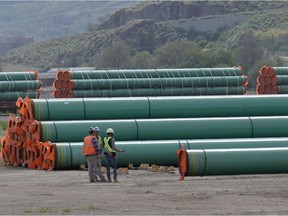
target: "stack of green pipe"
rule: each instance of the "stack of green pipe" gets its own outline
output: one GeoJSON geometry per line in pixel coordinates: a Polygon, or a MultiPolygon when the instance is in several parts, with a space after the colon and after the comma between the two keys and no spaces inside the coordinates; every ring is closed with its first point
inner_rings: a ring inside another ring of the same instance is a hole
{"type": "Polygon", "coordinates": [[[159,78],[190,77],[202,77],[225,76],[242,76],[244,71],[239,67],[233,67],[231,68],[190,68],[168,69],[144,69],[122,70],[85,70],[81,71],[81,70],[67,72],[64,76],[64,80],[75,79],[123,79],[132,78],[136,79],[143,78],[159,78]]]}
{"type": "Polygon", "coordinates": [[[274,71],[274,73],[276,76],[281,75],[288,75],[288,67],[272,67],[274,71]]]}
{"type": "Polygon", "coordinates": [[[45,121],[39,122],[40,126],[38,131],[41,142],[51,141],[52,142],[81,142],[87,134],[87,128],[94,126],[98,126],[104,130],[111,127],[116,131],[116,139],[120,141],[145,140],[158,140],[181,139],[200,139],[233,138],[245,138],[268,137],[283,137],[287,136],[288,126],[288,116],[274,116],[272,117],[240,117],[218,118],[188,118],[166,119],[144,119],[112,120],[77,121],[45,121]]]}
{"type": "Polygon", "coordinates": [[[38,91],[41,86],[41,82],[37,79],[37,72],[32,71],[30,72],[1,72],[0,75],[0,100],[3,101],[15,101],[20,97],[24,97],[28,96],[30,98],[39,98],[39,91],[38,91]]]}
{"type": "MultiPolygon", "coordinates": [[[[157,141],[159,140],[143,141],[116,141],[117,148],[125,149],[125,153],[117,153],[117,162],[119,167],[126,167],[130,164],[132,164],[136,167],[143,163],[170,166],[177,166],[178,162],[176,152],[180,149],[181,145],[184,145],[185,149],[205,149],[212,149],[227,148],[231,149],[242,148],[263,148],[288,147],[288,138],[256,138],[252,139],[236,139],[196,140],[165,140],[157,141]]],[[[55,168],[58,169],[77,169],[82,164],[86,164],[86,160],[82,155],[83,142],[75,142],[71,143],[67,143],[55,143],[56,147],[57,157],[55,168]]],[[[105,159],[102,160],[102,165],[105,165],[105,159]]],[[[190,166],[188,170],[191,170],[190,166]]]]}
{"type": "Polygon", "coordinates": [[[181,88],[187,87],[191,88],[204,87],[212,87],[223,86],[227,87],[232,86],[241,86],[247,79],[243,76],[230,76],[232,77],[222,76],[224,77],[218,76],[220,77],[193,77],[159,78],[138,78],[116,79],[84,79],[72,80],[73,88],[74,90],[93,89],[132,89],[137,88],[135,89],[142,88],[165,88],[178,87],[176,88],[183,87],[181,88]]]}
{"type": "Polygon", "coordinates": [[[274,84],[277,85],[277,93],[280,94],[288,94],[288,67],[272,67],[273,69],[274,74],[277,78],[277,83],[274,84]]]}
{"type": "Polygon", "coordinates": [[[273,116],[288,115],[288,95],[239,95],[235,96],[215,96],[161,97],[146,97],[124,98],[91,98],[59,99],[31,99],[32,105],[31,109],[33,118],[40,121],[59,120],[89,120],[120,119],[132,119],[165,118],[205,117],[258,116],[273,116]]]}
{"type": "Polygon", "coordinates": [[[89,70],[65,71],[62,76],[57,76],[57,83],[60,83],[58,77],[61,77],[61,87],[58,85],[55,95],[57,97],[67,97],[67,91],[72,91],[68,97],[124,97],[147,96],[168,96],[201,95],[227,95],[246,94],[247,90],[247,77],[243,75],[243,70],[239,67],[233,67],[229,68],[197,68],[175,69],[147,69],[125,70],[97,70],[87,71],[89,70]]]}

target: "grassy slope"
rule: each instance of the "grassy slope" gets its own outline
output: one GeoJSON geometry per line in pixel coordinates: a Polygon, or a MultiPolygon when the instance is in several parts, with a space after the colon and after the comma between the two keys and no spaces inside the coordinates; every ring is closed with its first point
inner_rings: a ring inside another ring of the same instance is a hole
{"type": "MultiPolygon", "coordinates": [[[[113,40],[118,38],[127,39],[129,43],[134,39],[131,35],[131,28],[134,32],[137,31],[137,27],[133,26],[127,25],[115,28],[104,30],[86,32],[72,37],[65,37],[30,45],[12,52],[8,56],[7,61],[18,64],[24,63],[27,65],[32,65],[37,67],[41,67],[55,63],[55,60],[59,54],[74,53],[82,58],[87,62],[91,61],[91,59],[95,59],[95,56],[113,40]]],[[[242,33],[249,30],[267,30],[271,28],[288,29],[288,23],[286,13],[284,9],[278,9],[280,6],[284,8],[288,6],[288,4],[284,2],[277,3],[271,2],[269,7],[267,6],[267,2],[261,2],[256,6],[248,2],[244,2],[241,6],[243,11],[247,11],[244,6],[250,5],[251,10],[255,11],[255,15],[235,27],[227,32],[222,39],[226,44],[227,46],[234,47],[241,39],[242,33]],[[273,7],[276,9],[268,9],[273,7]]],[[[156,37],[160,40],[172,40],[182,36],[172,29],[167,29],[163,28],[163,25],[158,25],[153,27],[153,31],[155,31],[156,37]]],[[[216,4],[215,2],[209,3],[207,4],[216,4]]],[[[143,26],[139,26],[138,29],[143,28],[143,26]]],[[[220,5],[224,3],[223,2],[219,2],[220,5]]]]}

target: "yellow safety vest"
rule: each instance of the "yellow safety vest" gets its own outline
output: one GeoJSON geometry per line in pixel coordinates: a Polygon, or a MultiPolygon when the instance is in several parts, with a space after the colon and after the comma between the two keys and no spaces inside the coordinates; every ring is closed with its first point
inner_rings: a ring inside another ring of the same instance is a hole
{"type": "Polygon", "coordinates": [[[99,149],[101,148],[102,139],[101,136],[96,137],[97,139],[97,141],[99,149]]]}
{"type": "Polygon", "coordinates": [[[116,151],[110,147],[112,146],[109,145],[109,141],[113,138],[109,136],[108,136],[104,138],[104,148],[108,151],[112,153],[116,153],[116,151]]]}

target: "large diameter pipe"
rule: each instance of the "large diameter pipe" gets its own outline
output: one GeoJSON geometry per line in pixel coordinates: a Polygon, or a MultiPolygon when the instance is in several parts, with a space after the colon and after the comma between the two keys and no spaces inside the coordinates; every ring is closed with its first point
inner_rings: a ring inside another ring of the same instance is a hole
{"type": "Polygon", "coordinates": [[[281,75],[288,75],[288,67],[272,67],[274,71],[275,75],[278,75],[276,76],[281,75]]]}
{"type": "Polygon", "coordinates": [[[59,142],[79,142],[87,135],[89,127],[99,126],[101,130],[105,131],[106,129],[111,127],[116,131],[115,135],[117,140],[122,141],[137,140],[186,139],[220,138],[252,137],[253,135],[252,125],[250,120],[247,116],[242,118],[211,118],[181,119],[159,119],[127,120],[77,121],[47,121],[49,122],[42,121],[37,129],[36,136],[39,141],[46,142],[44,141],[59,142]]]}
{"type": "MultiPolygon", "coordinates": [[[[119,167],[126,167],[130,164],[133,164],[135,166],[140,166],[141,163],[154,164],[168,166],[177,166],[177,158],[176,154],[180,147],[179,140],[172,140],[170,141],[144,141],[146,142],[138,141],[125,141],[116,143],[117,147],[121,149],[125,149],[125,152],[121,153],[117,153],[117,163],[119,167]],[[146,156],[149,155],[149,157],[146,156]]],[[[55,158],[56,158],[55,169],[73,169],[78,168],[82,164],[86,164],[86,161],[82,154],[83,142],[75,142],[71,143],[55,143],[56,147],[56,151],[55,158]]],[[[105,166],[105,161],[103,157],[101,164],[105,166]]]]}
{"type": "Polygon", "coordinates": [[[0,75],[0,81],[8,81],[25,80],[36,80],[38,77],[38,73],[34,71],[30,71],[26,72],[1,72],[0,75]]]}
{"type": "Polygon", "coordinates": [[[247,88],[242,86],[238,86],[226,87],[223,86],[219,87],[199,87],[193,88],[189,87],[177,88],[148,88],[126,89],[109,89],[87,90],[75,90],[71,91],[71,97],[79,98],[80,97],[132,97],[155,96],[181,96],[204,95],[241,95],[246,94],[247,88]]]}
{"type": "Polygon", "coordinates": [[[20,91],[35,90],[40,88],[41,86],[41,82],[38,80],[24,81],[20,80],[21,81],[0,81],[0,91],[9,91],[7,92],[14,91],[20,91]]]}
{"type": "Polygon", "coordinates": [[[158,118],[205,117],[217,117],[244,116],[267,116],[288,115],[288,95],[246,95],[244,96],[199,96],[195,97],[191,96],[181,97],[146,97],[124,98],[85,98],[63,99],[31,99],[27,106],[34,119],[43,121],[52,120],[76,120],[111,119],[158,118]]]}
{"type": "Polygon", "coordinates": [[[245,76],[224,76],[222,77],[188,77],[166,78],[147,78],[137,79],[133,78],[121,79],[93,79],[71,80],[68,83],[68,88],[76,90],[85,89],[120,89],[143,88],[157,88],[180,87],[206,87],[227,86],[225,87],[232,86],[242,86],[246,85],[247,80],[245,76]]]}
{"type": "Polygon", "coordinates": [[[288,148],[286,147],[278,148],[260,148],[216,149],[202,149],[194,150],[180,151],[179,159],[179,165],[181,172],[186,169],[185,176],[223,175],[257,174],[282,173],[288,173],[288,148]]]}
{"type": "Polygon", "coordinates": [[[181,139],[194,139],[237,138],[275,137],[286,137],[288,129],[288,116],[278,116],[274,117],[240,117],[218,118],[188,118],[166,119],[152,119],[118,120],[71,121],[45,121],[39,122],[35,136],[38,140],[43,142],[47,141],[56,142],[80,142],[87,134],[88,128],[98,126],[104,131],[108,128],[112,127],[116,132],[116,139],[120,141],[141,140],[158,140],[181,139]]]}
{"type": "MultiPolygon", "coordinates": [[[[119,167],[126,167],[130,164],[132,164],[136,167],[144,163],[149,164],[153,164],[167,166],[177,166],[178,161],[177,158],[176,153],[182,145],[187,149],[205,149],[234,148],[261,148],[265,147],[269,148],[282,147],[288,147],[288,138],[254,138],[252,139],[234,139],[192,140],[161,140],[139,141],[116,141],[117,148],[121,149],[125,149],[125,152],[117,154],[117,162],[119,167]]],[[[72,142],[68,143],[55,143],[56,147],[56,158],[55,169],[77,169],[82,164],[86,164],[86,161],[82,154],[83,142],[72,142]]],[[[105,159],[102,160],[102,165],[105,165],[105,159]]]]}
{"type": "Polygon", "coordinates": [[[253,137],[284,137],[288,136],[288,131],[287,133],[288,127],[288,116],[272,116],[268,117],[250,117],[253,127],[253,137]]]}
{"type": "Polygon", "coordinates": [[[288,73],[287,71],[286,75],[278,75],[276,76],[276,80],[277,80],[275,84],[278,85],[288,85],[288,73]]]}
{"type": "Polygon", "coordinates": [[[79,168],[81,164],[87,164],[86,160],[83,155],[82,151],[83,147],[83,142],[78,142],[80,143],[56,143],[55,146],[56,151],[55,158],[55,169],[77,169],[79,168]]]}
{"type": "Polygon", "coordinates": [[[37,137],[39,137],[42,142],[50,141],[53,142],[76,142],[83,141],[83,139],[88,133],[88,129],[91,127],[99,126],[101,130],[105,131],[108,128],[113,127],[114,130],[117,131],[116,133],[119,140],[137,140],[137,126],[135,120],[114,120],[112,121],[108,120],[103,121],[61,121],[39,122],[40,126],[37,131],[37,137]]]}
{"type": "Polygon", "coordinates": [[[32,99],[30,104],[28,108],[32,115],[36,120],[83,120],[106,119],[122,119],[145,118],[149,118],[150,107],[149,104],[149,99],[145,97],[141,98],[84,98],[62,99],[32,99]]]}
{"type": "Polygon", "coordinates": [[[19,97],[24,98],[27,96],[30,98],[39,98],[40,94],[37,90],[35,91],[22,91],[0,92],[0,100],[15,101],[16,101],[19,97]]]}
{"type": "Polygon", "coordinates": [[[241,67],[233,67],[231,68],[200,68],[166,69],[147,69],[125,70],[91,70],[65,71],[63,74],[63,80],[76,79],[118,79],[135,78],[133,79],[142,78],[160,78],[167,77],[165,78],[182,77],[195,77],[218,76],[243,76],[243,71],[241,67]]]}
{"type": "Polygon", "coordinates": [[[183,146],[184,144],[185,149],[214,149],[235,148],[257,148],[284,147],[288,147],[288,138],[286,137],[265,138],[267,137],[263,138],[249,138],[217,139],[209,139],[195,140],[197,139],[191,140],[179,140],[179,141],[183,146]]]}
{"type": "Polygon", "coordinates": [[[285,85],[278,85],[277,88],[277,94],[288,94],[288,83],[285,85]]]}

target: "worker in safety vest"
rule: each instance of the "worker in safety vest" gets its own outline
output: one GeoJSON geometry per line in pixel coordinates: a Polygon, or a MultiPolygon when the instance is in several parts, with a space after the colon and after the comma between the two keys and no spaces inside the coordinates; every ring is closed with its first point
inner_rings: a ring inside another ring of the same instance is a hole
{"type": "MultiPolygon", "coordinates": [[[[94,136],[96,137],[98,145],[99,148],[101,153],[101,157],[99,157],[99,162],[100,170],[102,166],[101,164],[103,149],[103,144],[102,139],[100,135],[100,129],[97,125],[94,129],[94,136]]],[[[100,181],[97,176],[97,174],[98,173],[94,172],[95,177],[95,181],[99,182],[100,181]]],[[[99,177],[100,179],[100,176],[99,177]]]]}
{"type": "Polygon", "coordinates": [[[125,150],[121,150],[116,148],[115,144],[115,140],[113,136],[114,134],[114,132],[112,128],[108,128],[106,132],[107,134],[107,135],[103,140],[104,149],[103,147],[106,164],[107,176],[108,182],[111,182],[110,170],[110,166],[114,167],[113,168],[113,172],[114,182],[119,182],[117,179],[117,165],[116,152],[125,152],[125,150]]]}
{"type": "Polygon", "coordinates": [[[95,132],[93,128],[91,126],[89,129],[89,135],[84,138],[83,147],[83,154],[87,160],[88,166],[89,182],[95,182],[95,177],[94,172],[96,172],[99,177],[101,182],[107,182],[102,174],[101,169],[99,162],[99,158],[101,158],[101,150],[99,147],[97,138],[95,136],[95,132]]]}

